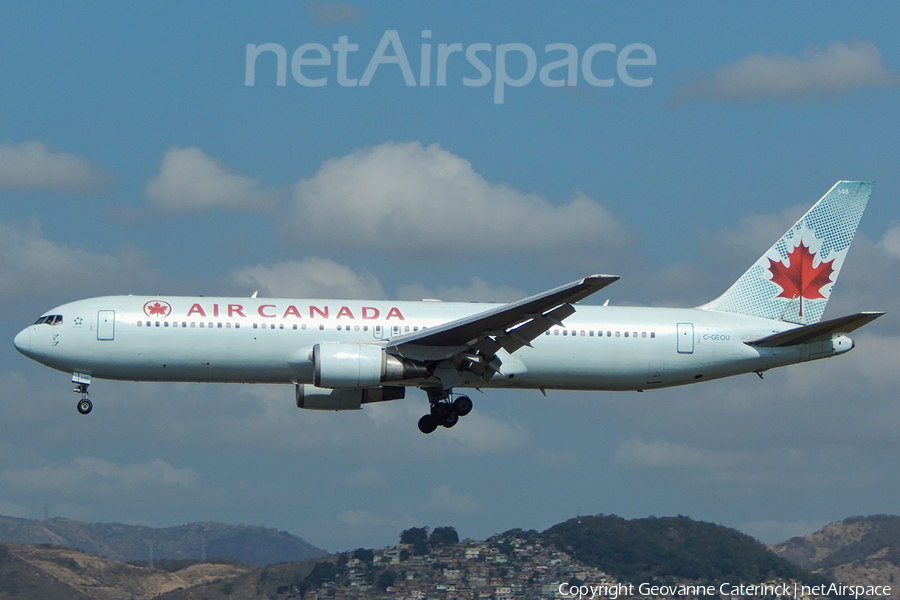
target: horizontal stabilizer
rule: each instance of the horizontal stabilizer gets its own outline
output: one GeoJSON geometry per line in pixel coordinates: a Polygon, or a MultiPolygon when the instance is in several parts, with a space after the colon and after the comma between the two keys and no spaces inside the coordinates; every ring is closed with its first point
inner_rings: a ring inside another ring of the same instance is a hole
{"type": "Polygon", "coordinates": [[[744,342],[750,346],[763,347],[781,347],[802,344],[825,339],[829,339],[834,335],[847,334],[863,326],[885,314],[884,312],[863,312],[826,321],[800,327],[771,335],[755,340],[744,342]]]}

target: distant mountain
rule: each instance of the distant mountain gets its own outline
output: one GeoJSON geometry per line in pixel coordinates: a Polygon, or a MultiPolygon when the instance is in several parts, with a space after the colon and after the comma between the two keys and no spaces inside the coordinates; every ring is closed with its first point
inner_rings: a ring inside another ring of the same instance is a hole
{"type": "Polygon", "coordinates": [[[301,538],[282,531],[262,527],[241,525],[235,526],[209,522],[195,523],[175,527],[159,528],[118,524],[100,524],[57,518],[41,521],[0,516],[0,541],[34,545],[47,544],[80,550],[87,553],[124,562],[141,560],[148,561],[152,558],[191,559],[199,560],[209,557],[226,557],[257,566],[264,566],[277,563],[298,561],[325,556],[327,552],[308,543],[301,538]]]}
{"type": "Polygon", "coordinates": [[[813,533],[802,537],[795,537],[770,547],[776,554],[798,565],[818,573],[831,580],[863,585],[892,585],[894,599],[900,599],[900,516],[877,515],[868,517],[853,517],[828,525],[813,533]]]}
{"type": "Polygon", "coordinates": [[[768,579],[778,579],[822,583],[821,578],[811,575],[796,565],[776,555],[755,539],[733,529],[711,523],[696,521],[684,516],[627,520],[613,515],[599,515],[572,519],[549,528],[542,535],[546,540],[583,563],[601,569],[620,580],[633,581],[663,580],[673,578],[713,582],[726,581],[761,582],[768,579]]]}
{"type": "Polygon", "coordinates": [[[167,572],[120,563],[66,548],[26,546],[14,544],[0,544],[0,600],[118,600],[122,598],[148,598],[174,590],[197,586],[210,582],[232,579],[251,570],[245,566],[218,564],[194,564],[175,572],[167,572]]]}

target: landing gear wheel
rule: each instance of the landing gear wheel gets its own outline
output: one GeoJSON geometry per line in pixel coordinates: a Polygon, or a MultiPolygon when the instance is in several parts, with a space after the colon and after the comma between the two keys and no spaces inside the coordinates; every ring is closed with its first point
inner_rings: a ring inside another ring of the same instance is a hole
{"type": "Polygon", "coordinates": [[[445,419],[446,419],[447,415],[453,413],[453,406],[445,402],[437,402],[431,405],[431,415],[437,419],[439,423],[445,419]]]}
{"type": "Polygon", "coordinates": [[[421,432],[425,434],[429,434],[436,430],[438,426],[438,420],[434,416],[430,414],[426,414],[420,418],[418,423],[418,427],[421,432]]]}
{"type": "Polygon", "coordinates": [[[453,403],[453,408],[455,413],[460,417],[465,416],[470,413],[473,407],[472,400],[467,396],[459,396],[453,403]]]}
{"type": "Polygon", "coordinates": [[[86,398],[79,401],[77,405],[77,409],[80,414],[85,415],[89,414],[92,409],[92,402],[86,398]]]}
{"type": "Polygon", "coordinates": [[[441,425],[446,428],[451,428],[457,424],[459,420],[459,416],[455,411],[450,411],[440,422],[441,425]]]}

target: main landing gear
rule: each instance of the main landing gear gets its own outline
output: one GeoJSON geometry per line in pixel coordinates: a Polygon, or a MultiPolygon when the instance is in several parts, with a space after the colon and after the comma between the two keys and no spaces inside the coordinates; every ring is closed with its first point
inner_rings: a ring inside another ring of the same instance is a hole
{"type": "Polygon", "coordinates": [[[471,399],[465,395],[457,397],[453,402],[449,402],[449,396],[438,400],[432,400],[432,395],[429,393],[429,401],[431,401],[431,408],[430,413],[421,417],[418,423],[418,428],[422,433],[429,434],[436,430],[438,426],[442,426],[446,428],[451,428],[457,424],[460,417],[466,416],[472,410],[473,404],[471,399]]]}
{"type": "Polygon", "coordinates": [[[73,373],[72,382],[76,384],[73,391],[76,393],[81,395],[81,399],[77,402],[77,409],[80,414],[85,415],[89,414],[92,409],[92,403],[89,398],[89,393],[88,389],[90,384],[90,377],[91,376],[79,373],[73,373]]]}

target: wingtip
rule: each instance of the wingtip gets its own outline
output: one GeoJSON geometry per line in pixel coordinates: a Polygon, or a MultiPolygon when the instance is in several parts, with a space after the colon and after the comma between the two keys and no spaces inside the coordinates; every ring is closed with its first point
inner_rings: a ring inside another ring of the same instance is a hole
{"type": "Polygon", "coordinates": [[[605,274],[594,274],[586,277],[583,281],[595,280],[593,279],[608,280],[617,280],[621,278],[621,277],[617,275],[605,274]]]}

